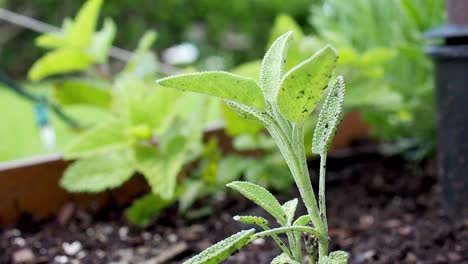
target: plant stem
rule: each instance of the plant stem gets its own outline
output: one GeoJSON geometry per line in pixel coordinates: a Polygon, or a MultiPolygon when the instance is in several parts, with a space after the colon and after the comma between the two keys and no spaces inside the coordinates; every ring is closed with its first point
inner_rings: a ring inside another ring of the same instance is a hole
{"type": "MultiPolygon", "coordinates": [[[[286,247],[282,240],[277,236],[279,235],[274,234],[270,236],[273,238],[273,239],[281,249],[284,253],[285,253],[291,258],[293,258],[293,255],[292,255],[290,250],[286,247]]],[[[266,225],[261,225],[261,226],[265,231],[270,230],[272,230],[266,225]]]]}
{"type": "Polygon", "coordinates": [[[320,232],[315,228],[314,228],[307,226],[290,226],[288,227],[280,227],[260,232],[253,235],[250,241],[252,241],[262,237],[270,236],[276,234],[284,233],[293,231],[306,233],[311,234],[318,238],[319,239],[323,239],[323,238],[320,232]]]}
{"type": "Polygon", "coordinates": [[[327,153],[320,154],[320,159],[319,182],[319,198],[320,216],[322,221],[324,225],[324,231],[322,231],[322,235],[327,239],[324,241],[319,241],[319,257],[328,255],[328,246],[329,242],[328,237],[328,227],[326,211],[325,188],[326,161],[327,153]]]}

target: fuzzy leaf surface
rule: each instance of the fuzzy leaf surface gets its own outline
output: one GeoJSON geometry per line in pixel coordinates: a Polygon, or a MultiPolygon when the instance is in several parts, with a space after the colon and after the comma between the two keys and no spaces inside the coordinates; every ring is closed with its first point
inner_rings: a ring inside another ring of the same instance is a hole
{"type": "Polygon", "coordinates": [[[311,57],[294,67],[283,76],[281,85],[276,96],[277,106],[284,117],[293,122],[301,122],[310,114],[320,99],[324,91],[328,87],[328,83],[337,60],[337,54],[334,48],[327,46],[316,53],[311,57]]]}
{"type": "Polygon", "coordinates": [[[287,254],[283,253],[284,254],[279,255],[272,260],[271,264],[300,264],[300,263],[296,261],[291,259],[287,254]]]}
{"type": "Polygon", "coordinates": [[[211,72],[205,72],[185,74],[172,76],[158,80],[158,84],[166,87],[179,89],[184,91],[188,91],[206,94],[234,101],[242,103],[250,106],[254,106],[263,109],[264,107],[264,101],[262,92],[257,82],[253,79],[225,72],[217,71],[213,71],[211,72]]]}
{"type": "Polygon", "coordinates": [[[245,247],[249,240],[255,232],[255,229],[241,231],[227,238],[208,248],[199,254],[184,262],[186,264],[216,264],[221,262],[229,257],[241,248],[245,247]]]}
{"type": "Polygon", "coordinates": [[[286,222],[285,213],[283,209],[278,201],[269,191],[262,187],[258,185],[248,182],[235,181],[226,185],[231,188],[239,192],[244,196],[262,208],[269,213],[278,220],[278,222],[284,225],[286,222]]]}
{"type": "Polygon", "coordinates": [[[334,82],[327,96],[325,101],[319,114],[318,120],[314,132],[312,144],[312,152],[316,154],[325,154],[328,150],[329,145],[333,137],[341,118],[341,114],[343,109],[343,105],[345,96],[345,86],[343,78],[340,75],[334,82]]]}
{"type": "Polygon", "coordinates": [[[348,253],[347,253],[343,251],[334,251],[329,254],[329,256],[325,256],[321,262],[319,263],[322,264],[347,264],[348,262],[348,253]]]}
{"type": "Polygon", "coordinates": [[[283,204],[282,207],[285,213],[287,222],[287,225],[291,225],[292,222],[294,218],[298,203],[298,199],[296,198],[293,199],[283,204]]]}
{"type": "Polygon", "coordinates": [[[288,49],[288,43],[292,35],[292,31],[290,31],[277,38],[271,46],[265,55],[262,61],[259,83],[264,95],[266,100],[273,104],[275,104],[276,95],[280,86],[281,82],[281,78],[283,77],[287,55],[288,49]]]}
{"type": "Polygon", "coordinates": [[[262,217],[256,216],[237,216],[239,215],[235,216],[234,215],[233,219],[239,222],[247,224],[251,224],[255,225],[262,226],[268,225],[268,220],[262,217]]]}

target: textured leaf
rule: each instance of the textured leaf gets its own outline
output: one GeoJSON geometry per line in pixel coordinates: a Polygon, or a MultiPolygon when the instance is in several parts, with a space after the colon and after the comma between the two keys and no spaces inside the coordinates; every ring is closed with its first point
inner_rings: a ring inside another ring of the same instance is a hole
{"type": "Polygon", "coordinates": [[[247,224],[251,224],[255,225],[262,226],[268,225],[268,220],[262,217],[254,216],[234,216],[233,219],[239,222],[247,224]]]}
{"type": "Polygon", "coordinates": [[[272,260],[271,264],[300,264],[300,263],[296,261],[291,259],[287,254],[284,253],[276,257],[272,260]]]}
{"type": "Polygon", "coordinates": [[[307,224],[311,222],[311,219],[309,215],[303,215],[299,217],[294,221],[293,226],[304,226],[309,225],[307,224]]]}
{"type": "Polygon", "coordinates": [[[298,199],[296,198],[295,198],[291,200],[282,205],[282,207],[285,213],[286,217],[287,225],[291,225],[292,222],[294,218],[298,203],[298,199]]]}
{"type": "Polygon", "coordinates": [[[211,95],[245,104],[250,106],[254,106],[263,109],[264,107],[264,101],[262,92],[256,81],[253,79],[225,72],[205,72],[185,74],[172,76],[158,80],[158,84],[167,87],[180,89],[180,90],[196,92],[211,95]]]}
{"type": "Polygon", "coordinates": [[[127,132],[127,126],[124,122],[114,119],[90,129],[72,141],[67,147],[64,154],[65,158],[70,159],[77,158],[90,157],[90,156],[113,150],[123,149],[129,147],[131,143],[131,139],[127,132]]]}
{"type": "Polygon", "coordinates": [[[103,0],[88,0],[80,9],[77,14],[73,23],[68,33],[67,38],[69,38],[69,42],[73,47],[80,48],[86,48],[91,42],[92,36],[95,31],[99,13],[103,0]]]}
{"type": "Polygon", "coordinates": [[[235,181],[226,185],[231,188],[239,192],[244,196],[265,210],[278,220],[278,222],[284,225],[286,222],[285,214],[282,207],[277,200],[269,191],[262,187],[252,183],[248,182],[235,181]]]}
{"type": "Polygon", "coordinates": [[[133,201],[131,206],[126,210],[126,215],[130,222],[136,225],[141,227],[145,227],[150,224],[152,219],[158,215],[161,211],[171,205],[173,201],[169,200],[165,200],[158,196],[150,193],[133,201]]]}
{"type": "Polygon", "coordinates": [[[115,188],[126,182],[134,173],[133,164],[133,159],[131,151],[115,151],[87,158],[78,160],[68,167],[60,181],[61,186],[67,190],[73,192],[100,192],[109,189],[115,188]]]}
{"type": "Polygon", "coordinates": [[[186,264],[216,264],[221,262],[229,257],[247,244],[249,240],[256,230],[253,229],[241,231],[227,238],[208,248],[199,254],[184,262],[186,264]]]}
{"type": "Polygon", "coordinates": [[[337,127],[339,123],[341,116],[345,94],[345,86],[343,78],[340,75],[335,81],[332,86],[326,98],[319,115],[315,130],[314,131],[312,146],[312,152],[316,154],[325,154],[328,150],[329,145],[335,133],[337,127]]]}
{"type": "Polygon", "coordinates": [[[284,74],[284,66],[286,62],[288,47],[288,42],[293,32],[290,31],[280,36],[272,45],[265,55],[262,61],[259,83],[264,95],[265,99],[275,106],[276,100],[276,95],[280,86],[282,78],[284,74]]]}
{"type": "Polygon", "coordinates": [[[28,73],[28,76],[31,80],[36,81],[40,80],[48,76],[56,74],[61,74],[84,70],[88,68],[92,64],[92,60],[90,56],[86,53],[84,51],[72,49],[57,49],[59,50],[52,51],[48,53],[35,62],[32,67],[28,73]]]}
{"type": "Polygon", "coordinates": [[[337,59],[337,55],[335,49],[330,46],[327,46],[286,73],[282,79],[280,87],[276,96],[277,106],[284,117],[293,122],[301,122],[310,114],[320,99],[323,92],[326,89],[337,59]]]}
{"type": "Polygon", "coordinates": [[[89,80],[75,79],[68,79],[64,81],[59,83],[55,87],[54,92],[54,96],[57,101],[62,105],[68,106],[69,105],[85,105],[97,107],[105,109],[109,108],[111,103],[112,97],[109,89],[105,89],[106,84],[97,83],[89,80]]]}
{"type": "Polygon", "coordinates": [[[108,18],[104,21],[104,25],[101,31],[97,32],[93,35],[91,44],[89,48],[88,47],[88,52],[92,55],[95,60],[100,63],[106,62],[108,57],[108,53],[110,49],[116,33],[116,26],[113,20],[108,18]]]}
{"type": "Polygon", "coordinates": [[[348,262],[348,255],[346,252],[342,251],[334,251],[328,256],[323,257],[323,258],[320,262],[320,264],[347,264],[348,262]]]}

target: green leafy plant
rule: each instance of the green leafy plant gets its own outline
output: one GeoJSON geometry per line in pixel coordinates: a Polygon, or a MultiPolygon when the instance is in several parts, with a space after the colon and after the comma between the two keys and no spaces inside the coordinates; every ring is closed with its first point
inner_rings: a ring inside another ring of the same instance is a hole
{"type": "Polygon", "coordinates": [[[347,253],[340,251],[328,253],[329,242],[325,200],[325,170],[328,147],[340,120],[345,92],[343,79],[340,75],[329,87],[329,83],[337,58],[335,48],[327,46],[286,72],[287,52],[292,32],[287,32],[274,41],[262,61],[259,81],[238,75],[221,72],[204,72],[171,76],[157,81],[160,86],[212,95],[224,99],[228,106],[244,118],[255,120],[263,124],[273,138],[288,166],[300,193],[301,198],[307,210],[307,214],[294,220],[298,199],[294,199],[281,205],[269,191],[253,183],[237,181],[231,182],[227,186],[237,191],[272,215],[281,227],[271,229],[265,219],[253,216],[239,216],[234,218],[238,221],[259,226],[265,231],[258,232],[254,229],[245,230],[231,236],[190,259],[184,263],[218,263],[256,239],[263,237],[272,237],[283,252],[272,263],[302,263],[302,237],[305,233],[317,240],[317,245],[306,245],[310,263],[315,263],[318,256],[319,263],[347,263],[347,253]],[[318,202],[311,184],[310,177],[306,161],[304,138],[304,121],[324,97],[314,134],[312,152],[321,156],[318,202]],[[286,234],[289,248],[281,239],[278,234],[286,234]]]}

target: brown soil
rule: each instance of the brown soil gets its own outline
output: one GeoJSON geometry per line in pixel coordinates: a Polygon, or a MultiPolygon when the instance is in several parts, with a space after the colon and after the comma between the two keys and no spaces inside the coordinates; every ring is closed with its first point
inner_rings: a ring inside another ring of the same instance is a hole
{"type": "MultiPolygon", "coordinates": [[[[398,158],[386,158],[376,155],[330,160],[327,185],[328,213],[332,250],[341,249],[351,253],[350,263],[468,263],[468,219],[449,220],[441,209],[440,194],[433,160],[417,164],[407,163],[398,158]]],[[[37,223],[25,219],[15,227],[0,229],[0,263],[18,263],[20,259],[36,263],[181,263],[184,259],[226,236],[239,230],[241,226],[232,220],[232,215],[253,213],[265,216],[263,212],[239,197],[216,197],[213,217],[190,222],[175,217],[176,209],[170,209],[154,224],[143,230],[131,226],[124,218],[122,209],[114,208],[92,214],[74,209],[72,205],[65,208],[59,218],[37,223]]],[[[226,263],[269,263],[279,251],[269,239],[256,242],[229,259],[226,263]]],[[[316,162],[311,162],[312,168],[318,168],[316,162]]],[[[289,197],[281,197],[284,202],[289,197]]]]}

